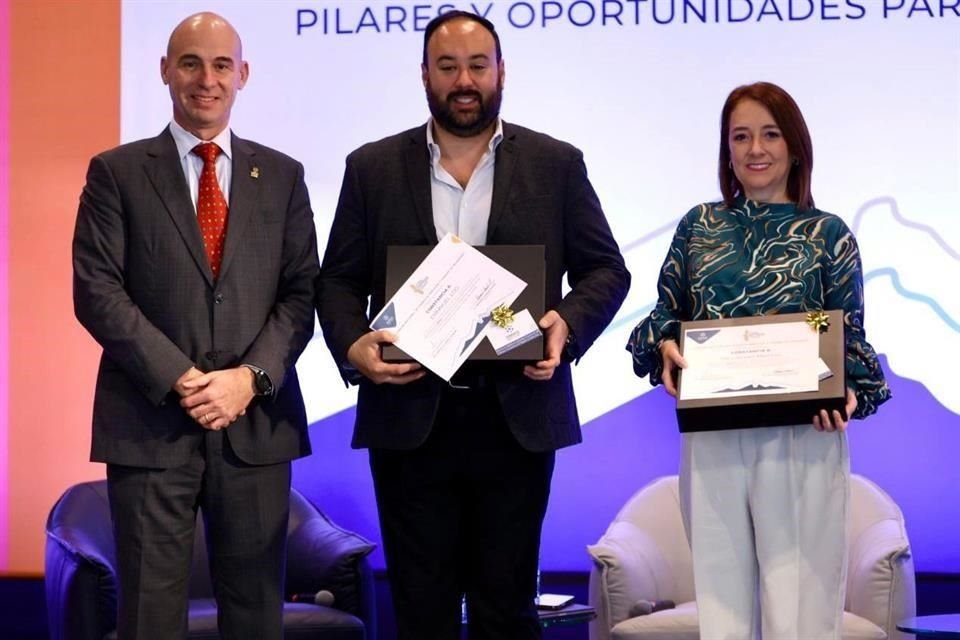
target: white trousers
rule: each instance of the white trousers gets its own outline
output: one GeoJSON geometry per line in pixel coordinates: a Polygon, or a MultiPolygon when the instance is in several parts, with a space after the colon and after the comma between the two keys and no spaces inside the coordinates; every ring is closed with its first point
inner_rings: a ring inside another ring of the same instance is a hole
{"type": "Polygon", "coordinates": [[[817,432],[811,425],[684,433],[680,480],[681,509],[692,552],[701,640],[840,640],[847,567],[847,515],[849,499],[849,455],[845,433],[817,432]]]}

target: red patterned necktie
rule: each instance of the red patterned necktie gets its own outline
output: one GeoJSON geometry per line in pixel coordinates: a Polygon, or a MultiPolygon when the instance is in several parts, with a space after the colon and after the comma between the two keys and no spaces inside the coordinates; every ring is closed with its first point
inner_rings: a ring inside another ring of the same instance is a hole
{"type": "Polygon", "coordinates": [[[203,239],[207,255],[214,279],[218,279],[223,253],[228,212],[226,200],[220,188],[216,172],[216,158],[221,152],[220,147],[213,142],[204,142],[193,148],[192,152],[203,159],[203,166],[199,181],[197,204],[197,218],[203,239]]]}

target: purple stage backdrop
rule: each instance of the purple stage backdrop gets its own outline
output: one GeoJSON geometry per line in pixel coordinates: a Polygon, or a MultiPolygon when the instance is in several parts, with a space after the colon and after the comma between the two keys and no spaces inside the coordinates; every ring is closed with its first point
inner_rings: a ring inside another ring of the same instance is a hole
{"type": "MultiPolygon", "coordinates": [[[[584,547],[596,541],[620,507],[634,491],[654,478],[677,473],[680,445],[672,399],[660,390],[646,393],[585,425],[583,444],[559,452],[551,500],[544,531],[541,560],[544,571],[588,571],[590,566],[584,547]]],[[[956,460],[960,437],[954,428],[957,417],[938,403],[920,383],[897,376],[882,359],[895,398],[866,420],[852,422],[849,433],[853,472],[867,476],[889,493],[903,509],[918,571],[960,572],[960,548],[953,533],[953,525],[960,521],[960,501],[955,497],[960,483],[960,466],[956,460]]],[[[322,506],[338,523],[379,542],[380,537],[366,452],[349,449],[354,410],[350,409],[314,424],[310,429],[315,455],[295,464],[294,485],[322,506]]],[[[380,548],[373,557],[375,567],[384,566],[380,548]]],[[[636,385],[648,385],[646,379],[636,379],[636,385]]]]}

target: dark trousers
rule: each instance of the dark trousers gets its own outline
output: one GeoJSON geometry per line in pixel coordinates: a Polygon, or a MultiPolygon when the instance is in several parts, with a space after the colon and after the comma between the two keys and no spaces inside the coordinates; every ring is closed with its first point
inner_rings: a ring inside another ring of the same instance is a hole
{"type": "Polygon", "coordinates": [[[370,457],[388,572],[395,611],[399,640],[452,640],[460,637],[461,597],[466,594],[469,637],[473,640],[515,640],[541,638],[541,630],[534,603],[541,531],[555,459],[554,452],[532,453],[521,448],[509,431],[493,388],[480,391],[446,391],[441,401],[439,412],[428,441],[413,451],[370,450],[370,457]]]}
{"type": "Polygon", "coordinates": [[[291,471],[289,462],[263,466],[246,465],[235,456],[223,432],[206,432],[203,442],[188,463],[177,468],[153,469],[115,465],[107,466],[108,489],[116,542],[119,579],[118,632],[119,640],[166,640],[185,637],[187,630],[187,603],[197,508],[201,508],[205,523],[211,575],[217,601],[220,636],[223,640],[244,639],[281,640],[282,632],[283,585],[291,471]]]}

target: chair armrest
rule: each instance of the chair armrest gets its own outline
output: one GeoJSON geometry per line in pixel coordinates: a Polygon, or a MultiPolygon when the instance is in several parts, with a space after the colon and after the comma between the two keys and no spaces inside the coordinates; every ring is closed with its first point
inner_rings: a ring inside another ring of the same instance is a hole
{"type": "Polygon", "coordinates": [[[361,536],[336,525],[319,510],[289,533],[287,544],[287,571],[286,586],[289,593],[314,593],[323,589],[330,591],[334,596],[333,607],[357,616],[365,623],[368,637],[377,637],[371,630],[375,630],[375,586],[367,556],[375,549],[375,545],[361,536]]]}
{"type": "Polygon", "coordinates": [[[59,530],[55,532],[48,531],[45,552],[45,588],[48,629],[51,640],[100,640],[116,626],[117,586],[114,569],[104,557],[80,546],[72,531],[59,530]]]}
{"type": "Polygon", "coordinates": [[[51,640],[100,640],[116,627],[117,587],[114,541],[105,480],[77,484],[66,490],[50,511],[46,524],[45,569],[45,586],[49,632],[51,640]]]}
{"type": "Polygon", "coordinates": [[[902,634],[896,630],[896,622],[916,614],[915,576],[911,551],[901,520],[885,519],[873,523],[866,528],[851,542],[849,551],[846,605],[847,610],[874,623],[886,632],[889,640],[905,640],[913,637],[902,634]]]}
{"type": "Polygon", "coordinates": [[[674,579],[670,573],[670,568],[663,552],[651,537],[630,522],[616,520],[596,544],[586,547],[594,563],[590,579],[590,604],[597,610],[597,618],[592,628],[597,632],[591,638],[607,638],[611,628],[629,617],[627,612],[639,600],[674,599],[674,579]]]}

